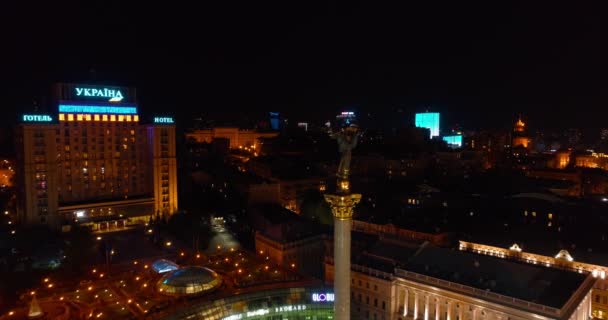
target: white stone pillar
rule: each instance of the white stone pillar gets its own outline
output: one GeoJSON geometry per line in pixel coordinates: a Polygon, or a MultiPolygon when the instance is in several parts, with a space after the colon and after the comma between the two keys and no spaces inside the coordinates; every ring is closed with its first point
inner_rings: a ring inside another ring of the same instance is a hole
{"type": "Polygon", "coordinates": [[[414,309],[413,318],[414,320],[418,319],[419,311],[419,296],[417,291],[414,291],[414,309]]]}
{"type": "Polygon", "coordinates": [[[351,272],[350,268],[351,250],[351,230],[352,220],[348,220],[334,219],[334,264],[335,268],[334,273],[334,292],[335,300],[334,304],[335,312],[335,316],[337,320],[350,320],[350,294],[351,272]]]}
{"type": "Polygon", "coordinates": [[[429,320],[429,297],[430,296],[426,295],[424,297],[424,320],[429,320]]]}
{"type": "Polygon", "coordinates": [[[408,314],[409,300],[409,293],[408,289],[405,289],[404,296],[404,306],[403,315],[405,318],[408,314]]]}
{"type": "Polygon", "coordinates": [[[447,315],[446,320],[453,320],[452,317],[452,303],[449,299],[447,302],[447,315]]]}
{"type": "Polygon", "coordinates": [[[473,308],[472,320],[478,320],[478,317],[479,309],[476,307],[473,308]]]}
{"type": "Polygon", "coordinates": [[[439,297],[438,297],[434,300],[436,301],[435,310],[435,320],[440,320],[441,312],[441,301],[439,297]]]}

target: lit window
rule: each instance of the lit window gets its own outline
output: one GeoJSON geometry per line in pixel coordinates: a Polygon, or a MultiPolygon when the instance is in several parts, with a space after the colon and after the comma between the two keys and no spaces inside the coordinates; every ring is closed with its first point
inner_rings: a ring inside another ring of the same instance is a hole
{"type": "Polygon", "coordinates": [[[536,217],[536,213],[534,210],[532,213],[533,218],[534,217],[536,217]]]}
{"type": "Polygon", "coordinates": [[[132,120],[136,122],[139,121],[139,116],[138,115],[134,115],[133,118],[135,120],[132,120]]]}
{"type": "Polygon", "coordinates": [[[59,119],[60,121],[64,121],[65,120],[65,116],[62,112],[60,115],[59,113],[59,119]]]}
{"type": "Polygon", "coordinates": [[[108,116],[104,114],[103,116],[102,114],[102,121],[108,121],[108,116]]]}
{"type": "Polygon", "coordinates": [[[114,115],[110,115],[110,121],[115,122],[116,120],[116,116],[114,115]]]}
{"type": "Polygon", "coordinates": [[[87,121],[91,121],[92,120],[92,116],[89,114],[85,115],[86,122],[87,121]]]}
{"type": "Polygon", "coordinates": [[[553,217],[553,214],[552,213],[548,213],[548,218],[550,221],[553,217]]]}
{"type": "Polygon", "coordinates": [[[99,114],[95,114],[94,117],[94,121],[100,121],[100,117],[99,114]]]}
{"type": "Polygon", "coordinates": [[[524,211],[524,216],[528,216],[528,211],[526,211],[528,210],[524,211]]]}
{"type": "Polygon", "coordinates": [[[77,121],[82,121],[83,119],[83,114],[77,114],[77,121]]]}
{"type": "Polygon", "coordinates": [[[124,122],[125,118],[123,115],[119,115],[118,117],[118,121],[122,122],[123,120],[124,122]]]}
{"type": "Polygon", "coordinates": [[[67,120],[70,121],[74,121],[74,117],[73,114],[68,114],[67,116],[67,120]]]}
{"type": "Polygon", "coordinates": [[[129,122],[133,121],[132,120],[132,119],[131,115],[127,115],[126,117],[126,121],[129,122]]]}

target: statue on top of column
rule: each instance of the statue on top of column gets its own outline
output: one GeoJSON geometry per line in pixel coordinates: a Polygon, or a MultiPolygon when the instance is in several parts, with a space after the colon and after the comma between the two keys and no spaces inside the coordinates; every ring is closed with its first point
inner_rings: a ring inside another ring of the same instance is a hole
{"type": "Polygon", "coordinates": [[[341,156],[337,172],[338,181],[347,181],[350,173],[351,152],[356,146],[358,141],[359,131],[357,125],[351,125],[348,127],[344,128],[339,131],[335,133],[330,131],[330,136],[335,139],[336,139],[341,156]]]}

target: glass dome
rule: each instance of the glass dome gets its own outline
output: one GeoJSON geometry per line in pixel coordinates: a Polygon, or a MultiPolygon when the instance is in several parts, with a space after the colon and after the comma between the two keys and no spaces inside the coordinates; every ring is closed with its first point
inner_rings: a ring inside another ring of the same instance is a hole
{"type": "Polygon", "coordinates": [[[169,260],[164,259],[160,259],[155,261],[154,261],[151,266],[154,271],[158,273],[163,273],[176,270],[180,267],[175,263],[169,260]]]}
{"type": "Polygon", "coordinates": [[[220,286],[222,282],[221,278],[217,273],[210,269],[202,267],[189,266],[168,273],[159,280],[158,285],[158,291],[164,294],[182,296],[189,295],[196,295],[205,293],[213,290],[220,286]]]}

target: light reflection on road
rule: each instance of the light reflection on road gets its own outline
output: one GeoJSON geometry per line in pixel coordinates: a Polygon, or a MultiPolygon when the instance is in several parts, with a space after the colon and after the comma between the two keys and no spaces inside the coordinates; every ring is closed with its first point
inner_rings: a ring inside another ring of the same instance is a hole
{"type": "Polygon", "coordinates": [[[226,229],[223,223],[216,222],[212,226],[212,238],[210,239],[209,246],[205,252],[208,253],[212,253],[217,252],[219,245],[221,250],[224,250],[232,248],[236,249],[240,248],[240,245],[236,238],[229,232],[226,229]]]}

